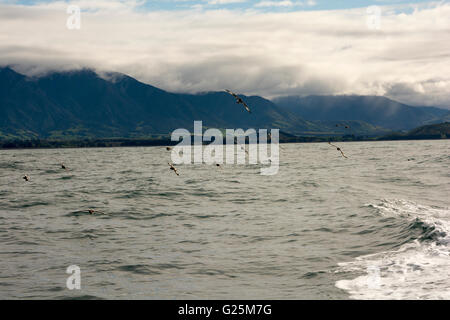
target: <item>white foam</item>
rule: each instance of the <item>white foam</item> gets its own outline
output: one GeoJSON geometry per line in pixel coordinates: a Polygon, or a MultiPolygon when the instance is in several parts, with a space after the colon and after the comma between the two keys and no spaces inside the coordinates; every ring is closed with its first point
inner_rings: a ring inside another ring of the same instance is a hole
{"type": "Polygon", "coordinates": [[[413,202],[401,200],[384,200],[379,204],[367,205],[378,209],[381,215],[398,215],[413,220],[418,219],[442,232],[442,238],[437,242],[422,242],[416,241],[404,245],[398,250],[362,256],[350,262],[340,263],[338,272],[360,272],[364,274],[352,280],[340,280],[335,283],[337,287],[347,291],[351,298],[358,299],[450,299],[450,240],[449,236],[450,226],[450,210],[446,209],[420,205],[413,202]]]}

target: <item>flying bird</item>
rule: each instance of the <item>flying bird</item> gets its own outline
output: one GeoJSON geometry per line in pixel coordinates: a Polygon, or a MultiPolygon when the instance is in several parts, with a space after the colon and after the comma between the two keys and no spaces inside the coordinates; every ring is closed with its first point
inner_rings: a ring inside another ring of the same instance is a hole
{"type": "Polygon", "coordinates": [[[89,209],[88,208],[87,212],[92,215],[96,213],[102,214],[106,214],[105,213],[97,210],[89,209]]]}
{"type": "Polygon", "coordinates": [[[30,181],[30,177],[28,175],[24,175],[26,176],[23,176],[23,178],[26,182],[30,181]]]}
{"type": "Polygon", "coordinates": [[[251,111],[247,104],[237,95],[231,91],[227,89],[225,91],[231,95],[236,99],[236,103],[241,104],[243,105],[246,110],[250,113],[251,113],[251,111]]]}
{"type": "Polygon", "coordinates": [[[341,153],[343,157],[348,158],[343,152],[341,148],[335,145],[331,144],[331,142],[329,142],[329,144],[337,149],[337,151],[341,151],[339,152],[341,153]]]}
{"type": "Polygon", "coordinates": [[[173,165],[174,164],[168,163],[169,167],[170,165],[170,170],[173,170],[178,177],[179,175],[179,174],[177,170],[173,165]]]}

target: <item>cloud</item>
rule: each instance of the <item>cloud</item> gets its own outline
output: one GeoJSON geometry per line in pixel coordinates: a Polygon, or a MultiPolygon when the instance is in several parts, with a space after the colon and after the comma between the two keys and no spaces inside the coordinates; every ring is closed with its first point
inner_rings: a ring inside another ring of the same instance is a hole
{"type": "Polygon", "coordinates": [[[117,11],[127,12],[131,11],[136,8],[145,4],[145,0],[82,0],[60,1],[52,1],[38,2],[31,7],[35,9],[48,10],[65,10],[68,5],[73,5],[77,6],[81,8],[85,11],[93,11],[112,12],[110,11],[119,12],[117,11]]]}
{"type": "Polygon", "coordinates": [[[0,5],[0,30],[9,30],[0,34],[0,65],[14,65],[17,70],[30,74],[39,74],[53,70],[66,70],[85,67],[126,73],[142,81],[170,91],[183,92],[197,92],[229,88],[245,94],[256,94],[268,97],[299,94],[374,94],[385,95],[403,102],[419,105],[434,105],[450,107],[450,43],[447,38],[450,31],[450,5],[446,3],[414,6],[407,10],[391,6],[382,6],[381,30],[372,30],[366,26],[367,14],[365,8],[348,10],[279,12],[263,12],[253,9],[243,11],[219,9],[215,10],[155,11],[143,10],[140,1],[74,1],[81,5],[81,30],[67,30],[66,25],[66,2],[61,1],[30,6],[0,5]]]}
{"type": "Polygon", "coordinates": [[[316,5],[316,2],[312,0],[304,1],[297,1],[283,0],[279,0],[277,1],[261,1],[255,4],[255,7],[283,7],[304,6],[312,6],[316,5]]]}
{"type": "Polygon", "coordinates": [[[385,84],[385,91],[386,95],[394,97],[408,104],[417,104],[418,101],[426,101],[428,105],[437,105],[450,106],[446,103],[450,101],[450,79],[440,78],[435,79],[429,79],[425,81],[415,82],[405,82],[389,83],[385,84]]]}
{"type": "Polygon", "coordinates": [[[255,4],[255,7],[277,7],[275,6],[282,7],[289,7],[294,5],[295,4],[291,1],[287,0],[282,0],[284,1],[262,1],[255,4]]]}
{"type": "Polygon", "coordinates": [[[246,0],[208,0],[208,4],[213,5],[220,5],[227,4],[242,3],[248,1],[246,0]]]}

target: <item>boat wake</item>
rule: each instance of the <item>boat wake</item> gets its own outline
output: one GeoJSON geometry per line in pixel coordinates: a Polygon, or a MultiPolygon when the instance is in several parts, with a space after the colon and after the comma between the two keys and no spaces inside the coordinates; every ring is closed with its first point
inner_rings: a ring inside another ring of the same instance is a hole
{"type": "Polygon", "coordinates": [[[351,298],[358,299],[450,299],[450,210],[448,209],[425,206],[410,201],[398,200],[384,200],[377,204],[370,204],[366,206],[374,208],[382,215],[389,216],[399,216],[409,220],[410,228],[415,228],[418,224],[422,226],[423,232],[419,238],[402,246],[397,250],[388,251],[359,257],[350,262],[339,263],[338,273],[359,273],[359,277],[349,280],[340,280],[335,283],[337,287],[348,292],[351,298]]]}

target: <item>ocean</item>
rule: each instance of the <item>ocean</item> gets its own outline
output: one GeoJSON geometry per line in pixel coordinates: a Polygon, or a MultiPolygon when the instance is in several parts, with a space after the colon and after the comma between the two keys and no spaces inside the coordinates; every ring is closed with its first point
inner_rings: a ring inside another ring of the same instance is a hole
{"type": "Polygon", "coordinates": [[[0,299],[450,299],[450,140],[429,141],[339,142],[348,159],[325,143],[281,144],[279,173],[272,176],[260,175],[260,165],[178,165],[179,177],[169,170],[170,153],[162,147],[0,150],[0,299]],[[67,267],[79,266],[81,289],[69,290],[67,267]],[[103,212],[91,215],[87,212],[89,208],[103,212]],[[30,183],[21,178],[26,174],[31,177],[30,183]],[[62,161],[69,170],[60,169],[62,161]]]}

